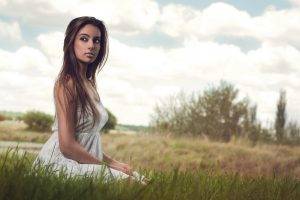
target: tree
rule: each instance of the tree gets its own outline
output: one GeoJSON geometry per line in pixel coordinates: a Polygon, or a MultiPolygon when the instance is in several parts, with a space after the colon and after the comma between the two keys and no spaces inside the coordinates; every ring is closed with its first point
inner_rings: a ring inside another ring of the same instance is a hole
{"type": "Polygon", "coordinates": [[[279,99],[277,105],[277,109],[275,123],[276,138],[278,142],[282,142],[285,136],[285,132],[286,114],[286,103],[287,105],[286,98],[286,94],[285,90],[280,90],[280,94],[279,99]]]}
{"type": "Polygon", "coordinates": [[[206,134],[213,138],[217,139],[221,139],[226,142],[230,140],[233,135],[240,136],[243,128],[241,123],[246,116],[247,112],[248,105],[247,98],[239,101],[237,99],[239,91],[232,86],[229,82],[221,81],[219,86],[215,87],[211,87],[204,92],[201,98],[202,100],[202,108],[204,112],[205,116],[205,123],[204,127],[206,134]]]}
{"type": "Polygon", "coordinates": [[[105,125],[104,124],[103,131],[104,133],[108,133],[110,129],[114,129],[117,124],[117,119],[109,110],[105,108],[108,114],[108,120],[105,125]]]}
{"type": "Polygon", "coordinates": [[[261,125],[257,122],[257,116],[256,118],[257,112],[257,105],[252,106],[254,107],[250,107],[249,112],[250,123],[248,129],[248,137],[252,143],[253,146],[255,146],[259,138],[259,134],[261,129],[261,125]]]}
{"type": "Polygon", "coordinates": [[[156,132],[169,132],[178,135],[204,135],[214,140],[221,140],[226,142],[230,140],[233,135],[240,137],[245,130],[245,121],[248,116],[249,104],[249,100],[245,98],[241,100],[238,100],[238,90],[236,89],[230,84],[222,80],[218,86],[211,86],[205,90],[201,93],[203,94],[194,92],[190,95],[185,95],[182,90],[178,95],[172,96],[168,99],[160,104],[156,104],[155,110],[150,123],[156,132]]]}

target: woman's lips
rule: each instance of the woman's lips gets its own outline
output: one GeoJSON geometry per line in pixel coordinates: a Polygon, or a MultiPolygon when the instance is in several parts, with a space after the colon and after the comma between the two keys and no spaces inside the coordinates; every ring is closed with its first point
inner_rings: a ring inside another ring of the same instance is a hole
{"type": "Polygon", "coordinates": [[[94,57],[95,54],[91,53],[85,53],[85,55],[87,55],[89,57],[94,57]]]}

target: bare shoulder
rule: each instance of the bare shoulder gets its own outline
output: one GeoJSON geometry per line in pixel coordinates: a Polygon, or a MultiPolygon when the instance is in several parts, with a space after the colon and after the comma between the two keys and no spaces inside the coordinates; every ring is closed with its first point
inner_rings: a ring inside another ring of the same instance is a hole
{"type": "Polygon", "coordinates": [[[73,78],[69,75],[66,75],[64,83],[65,82],[67,85],[68,86],[71,88],[74,88],[75,87],[73,78]]]}
{"type": "Polygon", "coordinates": [[[54,88],[56,96],[61,97],[66,93],[70,93],[75,96],[76,92],[74,81],[71,77],[71,75],[70,77],[69,75],[65,77],[64,80],[55,82],[54,88]]]}

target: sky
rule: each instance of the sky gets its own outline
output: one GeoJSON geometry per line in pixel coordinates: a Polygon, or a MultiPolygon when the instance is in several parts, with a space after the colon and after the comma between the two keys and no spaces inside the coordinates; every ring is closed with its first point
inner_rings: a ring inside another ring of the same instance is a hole
{"type": "Polygon", "coordinates": [[[107,27],[109,38],[109,53],[107,62],[102,70],[97,76],[97,84],[102,104],[113,113],[121,124],[148,125],[155,105],[183,89],[187,94],[193,91],[202,92],[210,84],[218,85],[221,80],[228,81],[238,89],[240,98],[249,97],[251,104],[257,104],[257,117],[266,127],[273,123],[280,89],[286,89],[288,120],[300,121],[300,20],[300,0],[231,0],[223,1],[163,0],[157,1],[149,0],[0,0],[0,110],[25,112],[34,109],[54,115],[53,87],[54,81],[62,66],[64,32],[68,24],[73,18],[81,16],[93,16],[103,21],[107,27]]]}

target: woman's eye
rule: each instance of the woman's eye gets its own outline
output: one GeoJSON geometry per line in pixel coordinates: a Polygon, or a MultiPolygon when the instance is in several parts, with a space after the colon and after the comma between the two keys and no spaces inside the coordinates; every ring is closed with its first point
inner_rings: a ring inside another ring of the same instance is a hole
{"type": "Polygon", "coordinates": [[[80,39],[80,40],[85,41],[87,41],[87,38],[83,37],[81,38],[80,39]]]}
{"type": "Polygon", "coordinates": [[[95,39],[94,42],[96,43],[100,43],[100,40],[99,39],[95,39]]]}

